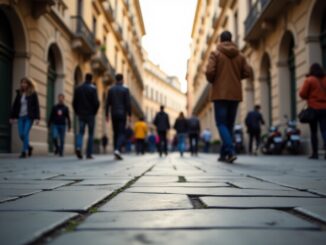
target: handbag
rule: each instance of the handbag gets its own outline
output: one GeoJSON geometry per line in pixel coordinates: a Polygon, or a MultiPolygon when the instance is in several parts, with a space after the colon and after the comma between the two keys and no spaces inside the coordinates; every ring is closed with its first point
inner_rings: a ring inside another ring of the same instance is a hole
{"type": "Polygon", "coordinates": [[[304,124],[306,123],[310,123],[314,121],[316,117],[316,111],[314,109],[307,107],[309,108],[306,108],[302,109],[298,116],[300,122],[304,124]]]}

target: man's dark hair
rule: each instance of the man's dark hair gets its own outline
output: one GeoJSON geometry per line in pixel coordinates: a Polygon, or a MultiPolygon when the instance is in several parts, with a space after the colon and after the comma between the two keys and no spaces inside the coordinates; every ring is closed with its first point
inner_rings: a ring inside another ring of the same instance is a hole
{"type": "Polygon", "coordinates": [[[320,64],[316,63],[315,63],[311,65],[310,70],[308,76],[313,76],[318,78],[322,78],[325,77],[325,72],[321,66],[320,64]]]}
{"type": "Polygon", "coordinates": [[[221,33],[220,37],[220,41],[223,42],[231,42],[232,40],[232,36],[231,32],[227,31],[225,31],[221,33]]]}
{"type": "Polygon", "coordinates": [[[87,82],[92,82],[93,78],[93,75],[89,73],[88,72],[85,76],[86,83],[87,82]]]}
{"type": "Polygon", "coordinates": [[[165,108],[164,105],[161,105],[160,108],[161,111],[164,111],[165,108]]]}
{"type": "Polygon", "coordinates": [[[255,105],[254,109],[257,111],[261,109],[261,106],[259,105],[255,105]]]}
{"type": "Polygon", "coordinates": [[[122,82],[123,80],[123,75],[121,74],[117,74],[116,77],[116,81],[118,82],[122,82]]]}

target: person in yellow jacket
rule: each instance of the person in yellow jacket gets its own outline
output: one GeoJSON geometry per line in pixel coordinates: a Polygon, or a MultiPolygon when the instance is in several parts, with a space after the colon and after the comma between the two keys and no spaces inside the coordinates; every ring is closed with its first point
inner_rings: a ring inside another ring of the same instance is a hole
{"type": "Polygon", "coordinates": [[[147,136],[148,131],[148,127],[146,122],[145,121],[144,117],[142,117],[135,123],[134,130],[134,135],[136,142],[136,151],[137,155],[141,154],[144,155],[145,153],[145,140],[147,136]]]}

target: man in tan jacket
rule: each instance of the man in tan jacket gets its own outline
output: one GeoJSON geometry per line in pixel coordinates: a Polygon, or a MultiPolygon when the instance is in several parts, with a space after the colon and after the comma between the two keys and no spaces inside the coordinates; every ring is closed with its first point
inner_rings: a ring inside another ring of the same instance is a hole
{"type": "Polygon", "coordinates": [[[239,102],[242,101],[242,91],[241,80],[250,77],[252,73],[252,71],[246,60],[232,41],[232,34],[226,30],[220,37],[220,43],[217,48],[217,50],[211,53],[207,67],[206,74],[207,80],[212,84],[211,99],[214,104],[215,110],[215,118],[218,130],[223,143],[221,150],[219,161],[232,163],[236,160],[235,151],[233,144],[233,128],[234,126],[239,102]]]}

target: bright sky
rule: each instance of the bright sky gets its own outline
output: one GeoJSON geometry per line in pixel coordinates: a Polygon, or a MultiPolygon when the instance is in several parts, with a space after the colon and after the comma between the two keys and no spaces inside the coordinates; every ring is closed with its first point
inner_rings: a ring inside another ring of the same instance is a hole
{"type": "Polygon", "coordinates": [[[191,32],[197,1],[195,0],[140,0],[146,31],[146,35],[143,39],[143,46],[147,51],[151,60],[158,65],[169,75],[174,75],[180,78],[184,92],[186,89],[186,84],[185,77],[187,70],[187,60],[190,55],[191,32]]]}

